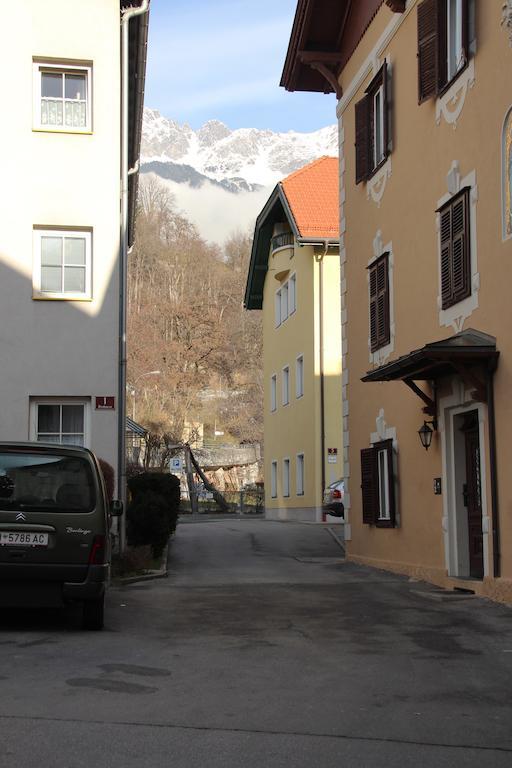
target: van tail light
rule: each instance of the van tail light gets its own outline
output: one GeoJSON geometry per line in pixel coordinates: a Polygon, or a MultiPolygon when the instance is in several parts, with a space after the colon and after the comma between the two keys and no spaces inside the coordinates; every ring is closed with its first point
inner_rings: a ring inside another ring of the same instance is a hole
{"type": "Polygon", "coordinates": [[[105,548],[105,536],[101,535],[96,535],[93,540],[92,546],[89,557],[89,564],[92,565],[94,564],[101,565],[105,563],[105,557],[106,553],[105,548]]]}
{"type": "Polygon", "coordinates": [[[333,492],[332,497],[333,495],[333,499],[341,499],[341,494],[340,490],[336,489],[333,492]]]}

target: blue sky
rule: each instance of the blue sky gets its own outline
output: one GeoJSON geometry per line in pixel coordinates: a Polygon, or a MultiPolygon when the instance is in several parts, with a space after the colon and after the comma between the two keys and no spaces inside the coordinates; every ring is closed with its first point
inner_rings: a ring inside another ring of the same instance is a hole
{"type": "Polygon", "coordinates": [[[279,84],[293,21],[297,0],[152,0],[145,104],[180,123],[188,122],[195,130],[211,118],[221,120],[232,128],[251,127],[281,131],[293,130],[310,131],[335,123],[335,95],[287,93],[279,84]]]}

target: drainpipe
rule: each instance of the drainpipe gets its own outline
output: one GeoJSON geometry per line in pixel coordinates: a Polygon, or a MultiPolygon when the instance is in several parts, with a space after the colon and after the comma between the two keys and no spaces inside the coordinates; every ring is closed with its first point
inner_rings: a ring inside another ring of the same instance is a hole
{"type": "Polygon", "coordinates": [[[492,525],[493,547],[493,573],[495,578],[499,578],[501,574],[500,534],[498,492],[497,466],[496,433],[495,407],[494,398],[494,369],[488,371],[487,382],[487,403],[488,409],[489,443],[490,476],[491,488],[491,505],[492,525]]]}
{"type": "MultiPolygon", "coordinates": [[[[129,100],[128,76],[129,66],[129,22],[135,17],[147,13],[149,9],[149,0],[142,0],[140,7],[128,8],[121,10],[121,203],[120,255],[119,266],[119,343],[118,398],[118,498],[122,500],[126,508],[126,437],[125,433],[126,411],[126,367],[127,363],[126,342],[127,296],[128,232],[128,181],[130,173],[129,164],[128,130],[129,116],[128,112],[129,100]]],[[[119,538],[119,547],[122,552],[125,547],[126,518],[124,514],[120,519],[119,538]]]]}
{"type": "Polygon", "coordinates": [[[324,329],[323,306],[323,273],[324,259],[328,250],[329,244],[326,239],[323,244],[323,252],[315,255],[319,265],[319,339],[320,385],[320,415],[321,459],[321,503],[322,505],[326,484],[325,455],[326,451],[325,420],[325,387],[324,364],[324,329]]]}

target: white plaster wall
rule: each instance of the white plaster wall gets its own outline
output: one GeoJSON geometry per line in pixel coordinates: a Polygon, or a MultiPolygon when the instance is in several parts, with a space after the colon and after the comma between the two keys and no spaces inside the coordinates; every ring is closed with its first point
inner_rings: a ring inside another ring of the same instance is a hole
{"type": "Polygon", "coordinates": [[[26,0],[3,8],[4,37],[2,47],[3,119],[0,124],[0,140],[2,148],[2,185],[0,211],[0,439],[29,439],[29,396],[88,396],[92,401],[90,448],[115,466],[117,446],[117,412],[94,411],[94,395],[113,395],[117,396],[119,201],[120,26],[118,0],[26,0]],[[91,302],[33,301],[32,296],[33,225],[83,226],[93,229],[93,298],[91,302]],[[92,62],[93,130],[91,135],[33,132],[33,56],[92,62]]]}

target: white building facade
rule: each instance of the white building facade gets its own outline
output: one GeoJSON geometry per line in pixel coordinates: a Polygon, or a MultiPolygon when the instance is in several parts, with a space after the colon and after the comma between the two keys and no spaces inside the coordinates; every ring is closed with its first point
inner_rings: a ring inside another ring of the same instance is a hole
{"type": "MultiPolygon", "coordinates": [[[[148,17],[146,0],[18,0],[3,9],[3,21],[11,33],[5,35],[2,50],[5,118],[0,127],[3,158],[0,216],[0,440],[35,440],[84,444],[118,470],[124,408],[124,382],[123,301],[127,240],[123,235],[123,165],[132,165],[138,156],[148,17]],[[122,28],[126,23],[129,41],[127,66],[121,68],[122,28]],[[122,89],[124,77],[128,94],[123,108],[122,89]]],[[[124,228],[132,230],[136,177],[132,175],[128,194],[128,176],[125,172],[124,228]]]]}

